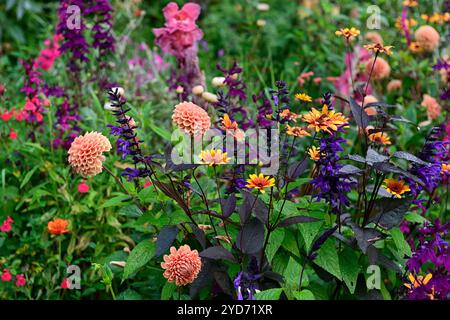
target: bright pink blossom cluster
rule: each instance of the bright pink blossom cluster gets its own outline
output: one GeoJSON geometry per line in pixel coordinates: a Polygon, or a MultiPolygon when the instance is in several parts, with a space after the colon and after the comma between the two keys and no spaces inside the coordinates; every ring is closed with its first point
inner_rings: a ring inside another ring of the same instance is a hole
{"type": "Polygon", "coordinates": [[[52,40],[48,39],[44,41],[45,48],[41,50],[40,54],[35,62],[35,68],[39,68],[43,70],[47,71],[51,69],[55,61],[61,54],[59,50],[59,41],[63,40],[63,35],[54,35],[52,40]]]}
{"type": "MultiPolygon", "coordinates": [[[[3,282],[10,282],[12,279],[12,275],[10,272],[10,270],[5,268],[2,273],[1,277],[0,277],[3,282]]],[[[15,276],[16,280],[16,286],[21,287],[25,286],[26,282],[26,278],[25,278],[24,274],[18,274],[15,276]]]]}
{"type": "Polygon", "coordinates": [[[6,216],[8,217],[5,219],[0,227],[0,232],[2,232],[6,233],[11,231],[12,229],[12,225],[14,221],[10,216],[6,216]]]}

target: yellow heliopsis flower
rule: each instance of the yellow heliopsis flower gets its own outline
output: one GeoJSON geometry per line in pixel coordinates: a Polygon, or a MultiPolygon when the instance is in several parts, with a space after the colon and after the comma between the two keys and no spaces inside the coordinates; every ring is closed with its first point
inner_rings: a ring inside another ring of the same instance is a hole
{"type": "Polygon", "coordinates": [[[442,163],[441,172],[441,174],[445,174],[450,175],[450,164],[442,163]]]}
{"type": "Polygon", "coordinates": [[[258,189],[261,193],[265,193],[265,188],[269,188],[274,186],[275,184],[275,178],[270,178],[270,176],[264,176],[261,172],[259,175],[253,174],[251,174],[247,180],[246,179],[247,183],[246,188],[254,189],[258,189]]]}
{"type": "Polygon", "coordinates": [[[360,30],[357,29],[353,27],[349,28],[342,28],[336,31],[335,34],[338,36],[342,36],[348,39],[349,39],[352,37],[356,37],[360,34],[360,30]]]}
{"type": "Polygon", "coordinates": [[[376,132],[369,135],[369,140],[383,145],[391,145],[390,136],[385,133],[380,132],[376,132]]]}
{"type": "Polygon", "coordinates": [[[403,6],[408,7],[414,7],[418,6],[418,1],[416,0],[404,0],[403,2],[403,6]]]}
{"type": "Polygon", "coordinates": [[[297,126],[292,127],[288,125],[287,124],[287,129],[286,133],[291,136],[299,137],[310,136],[310,135],[304,128],[300,127],[295,127],[297,126]]]}
{"type": "Polygon", "coordinates": [[[206,164],[210,166],[216,166],[222,164],[226,164],[229,162],[230,158],[227,157],[227,152],[223,153],[221,149],[217,150],[212,149],[212,150],[205,151],[201,151],[200,158],[200,162],[198,163],[205,164],[206,164]]]}
{"type": "Polygon", "coordinates": [[[423,49],[418,42],[414,41],[412,42],[411,42],[409,46],[409,50],[413,53],[420,53],[424,50],[423,49]]]}
{"type": "Polygon", "coordinates": [[[398,198],[401,198],[404,193],[411,191],[410,187],[406,184],[404,180],[386,179],[384,181],[385,185],[386,183],[385,187],[386,191],[398,198]]]}
{"type": "Polygon", "coordinates": [[[372,51],[376,53],[385,53],[388,55],[392,55],[391,47],[392,48],[394,47],[392,46],[383,46],[382,44],[378,43],[374,44],[364,45],[364,48],[368,50],[368,51],[372,51]]]}
{"type": "Polygon", "coordinates": [[[411,283],[411,284],[406,283],[403,285],[409,289],[416,288],[417,288],[421,286],[421,285],[425,285],[431,280],[432,276],[432,274],[430,273],[425,276],[426,277],[420,276],[414,277],[410,272],[408,276],[408,277],[411,283]]]}
{"type": "Polygon", "coordinates": [[[299,93],[295,94],[295,99],[300,100],[298,101],[308,102],[312,102],[312,97],[308,95],[305,93],[299,93]]]}
{"type": "Polygon", "coordinates": [[[333,131],[337,131],[339,127],[344,126],[348,123],[348,120],[342,113],[333,111],[329,111],[328,107],[325,103],[322,108],[322,111],[319,111],[313,107],[309,113],[303,116],[303,120],[309,124],[308,127],[314,129],[316,132],[323,131],[330,133],[333,131]]]}
{"type": "Polygon", "coordinates": [[[314,146],[313,146],[307,150],[311,160],[316,161],[320,160],[320,148],[318,148],[314,146]]]}

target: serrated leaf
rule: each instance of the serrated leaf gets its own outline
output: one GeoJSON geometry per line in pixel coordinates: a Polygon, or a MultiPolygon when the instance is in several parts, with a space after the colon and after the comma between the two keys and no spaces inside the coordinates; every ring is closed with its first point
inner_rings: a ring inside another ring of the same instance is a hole
{"type": "Polygon", "coordinates": [[[119,210],[119,214],[129,217],[133,218],[137,218],[141,216],[143,214],[141,210],[138,206],[133,204],[134,205],[130,205],[123,207],[119,210]]]}
{"type": "Polygon", "coordinates": [[[354,294],[357,282],[358,275],[360,270],[360,267],[358,263],[358,258],[356,254],[353,250],[349,248],[345,248],[344,250],[339,253],[339,262],[342,278],[344,282],[348,288],[351,294],[354,294]]]}
{"type": "Polygon", "coordinates": [[[255,299],[258,300],[279,300],[281,294],[283,290],[280,288],[272,288],[274,289],[270,289],[262,291],[261,291],[255,294],[255,299]]]}
{"type": "Polygon", "coordinates": [[[173,294],[176,290],[177,287],[175,283],[167,281],[166,282],[162,289],[161,294],[161,300],[169,300],[171,299],[173,294]]]}
{"type": "Polygon", "coordinates": [[[285,235],[285,230],[280,228],[277,228],[271,233],[266,250],[266,255],[269,262],[270,263],[283,242],[285,235]]]}
{"type": "Polygon", "coordinates": [[[305,290],[307,289],[300,291],[295,291],[293,294],[295,299],[298,300],[315,300],[315,297],[313,293],[309,290],[305,290]]]}
{"type": "Polygon", "coordinates": [[[292,257],[290,257],[286,268],[283,274],[284,278],[284,282],[285,281],[283,286],[285,289],[286,294],[288,297],[292,297],[294,291],[298,291],[299,287],[300,276],[301,270],[301,265],[292,257]]]}
{"type": "Polygon", "coordinates": [[[155,243],[153,243],[150,239],[141,241],[131,252],[126,262],[123,275],[123,280],[128,278],[132,274],[149,262],[154,256],[155,250],[156,248],[155,243]]]}
{"type": "Polygon", "coordinates": [[[315,265],[316,264],[325,270],[339,279],[342,279],[341,271],[340,270],[339,259],[335,245],[335,241],[332,237],[325,242],[319,250],[317,256],[314,261],[315,265]]]}
{"type": "Polygon", "coordinates": [[[410,246],[406,240],[405,239],[403,234],[399,228],[394,228],[389,231],[389,232],[398,250],[401,254],[404,258],[404,256],[411,257],[412,254],[410,246]]]}

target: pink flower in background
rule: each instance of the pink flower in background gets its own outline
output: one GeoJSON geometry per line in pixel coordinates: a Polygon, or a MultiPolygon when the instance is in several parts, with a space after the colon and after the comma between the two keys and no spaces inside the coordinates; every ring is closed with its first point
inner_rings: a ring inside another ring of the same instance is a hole
{"type": "Polygon", "coordinates": [[[61,284],[60,283],[60,288],[63,289],[68,289],[69,287],[69,285],[68,278],[64,278],[61,284]]]}
{"type": "Polygon", "coordinates": [[[177,4],[171,1],[163,10],[164,16],[166,20],[165,26],[161,28],[156,28],[152,30],[156,38],[155,42],[164,52],[169,53],[180,59],[186,57],[186,51],[192,48],[196,49],[197,42],[202,39],[203,33],[196,24],[196,21],[200,13],[201,9],[199,5],[194,3],[186,3],[180,10],[177,4]]]}
{"type": "Polygon", "coordinates": [[[431,96],[427,94],[423,94],[423,100],[421,104],[423,106],[427,108],[427,115],[429,120],[433,120],[439,117],[441,113],[442,109],[436,99],[431,96]]]}
{"type": "Polygon", "coordinates": [[[84,180],[82,181],[81,181],[77,188],[79,193],[86,193],[88,192],[90,188],[89,185],[86,184],[84,180]]]}
{"type": "Polygon", "coordinates": [[[25,286],[26,282],[26,280],[23,274],[20,274],[16,275],[16,286],[21,287],[25,286]]]}
{"type": "Polygon", "coordinates": [[[61,54],[59,50],[59,44],[58,42],[63,39],[63,35],[55,35],[53,38],[53,42],[48,39],[43,43],[46,45],[46,48],[42,49],[36,61],[35,62],[35,67],[40,68],[47,71],[48,70],[52,67],[57,57],[59,57],[61,54]]]}
{"type": "Polygon", "coordinates": [[[17,132],[15,132],[11,127],[9,134],[10,139],[14,140],[17,139],[17,132]]]}
{"type": "Polygon", "coordinates": [[[6,221],[5,219],[0,227],[0,231],[6,233],[11,231],[12,227],[12,225],[14,221],[10,216],[7,216],[6,221]]]}
{"type": "Polygon", "coordinates": [[[9,269],[3,269],[3,272],[1,276],[1,280],[4,282],[8,282],[12,280],[12,277],[10,273],[9,269]]]}
{"type": "Polygon", "coordinates": [[[300,75],[297,79],[298,82],[300,86],[303,86],[306,80],[310,79],[314,74],[314,72],[313,71],[309,71],[301,74],[300,75]]]}

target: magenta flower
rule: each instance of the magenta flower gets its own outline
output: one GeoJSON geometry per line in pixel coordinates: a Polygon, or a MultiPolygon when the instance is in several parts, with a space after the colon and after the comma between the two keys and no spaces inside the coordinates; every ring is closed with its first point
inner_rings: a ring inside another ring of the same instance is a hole
{"type": "Polygon", "coordinates": [[[164,16],[166,20],[165,26],[161,28],[156,28],[152,30],[156,38],[155,42],[164,52],[169,53],[178,58],[184,58],[186,55],[186,51],[193,47],[196,48],[197,42],[202,39],[203,33],[196,24],[196,22],[201,10],[200,6],[194,3],[186,3],[180,10],[177,4],[171,1],[163,10],[164,16]]]}

